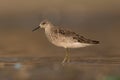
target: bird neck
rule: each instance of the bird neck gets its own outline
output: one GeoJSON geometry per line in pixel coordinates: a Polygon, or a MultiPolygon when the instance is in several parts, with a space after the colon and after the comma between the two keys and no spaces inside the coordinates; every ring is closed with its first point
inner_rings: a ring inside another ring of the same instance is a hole
{"type": "Polygon", "coordinates": [[[49,33],[54,26],[53,24],[48,24],[46,28],[45,27],[45,32],[49,33]]]}

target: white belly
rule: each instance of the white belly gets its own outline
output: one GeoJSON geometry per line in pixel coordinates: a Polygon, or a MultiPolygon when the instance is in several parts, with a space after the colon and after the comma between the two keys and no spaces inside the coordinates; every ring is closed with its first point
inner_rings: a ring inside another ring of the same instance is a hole
{"type": "Polygon", "coordinates": [[[81,43],[77,42],[71,43],[67,42],[69,43],[65,42],[61,42],[57,43],[53,42],[53,44],[60,47],[69,48],[77,48],[89,46],[90,44],[81,43]]]}

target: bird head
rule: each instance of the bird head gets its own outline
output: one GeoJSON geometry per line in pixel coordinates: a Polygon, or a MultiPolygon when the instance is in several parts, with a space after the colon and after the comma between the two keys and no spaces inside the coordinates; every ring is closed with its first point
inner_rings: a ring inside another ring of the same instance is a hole
{"type": "Polygon", "coordinates": [[[43,20],[45,21],[41,21],[39,25],[39,26],[32,30],[33,31],[34,31],[40,28],[46,28],[46,27],[50,25],[48,24],[52,24],[47,20],[43,20]]]}

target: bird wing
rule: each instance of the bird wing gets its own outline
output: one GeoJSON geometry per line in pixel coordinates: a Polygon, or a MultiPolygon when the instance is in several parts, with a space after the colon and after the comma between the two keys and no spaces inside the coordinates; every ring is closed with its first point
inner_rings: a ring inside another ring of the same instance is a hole
{"type": "Polygon", "coordinates": [[[98,44],[100,42],[98,41],[93,40],[89,39],[88,39],[72,31],[65,29],[61,28],[57,28],[53,31],[56,33],[65,37],[68,37],[73,39],[74,41],[82,43],[94,44],[98,44]]]}

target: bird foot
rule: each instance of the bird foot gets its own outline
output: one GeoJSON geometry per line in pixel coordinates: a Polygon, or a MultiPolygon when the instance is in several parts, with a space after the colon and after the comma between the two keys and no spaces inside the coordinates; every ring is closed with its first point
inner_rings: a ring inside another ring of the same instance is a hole
{"type": "Polygon", "coordinates": [[[70,59],[68,58],[64,58],[64,61],[63,59],[62,64],[66,63],[70,63],[70,59]]]}

